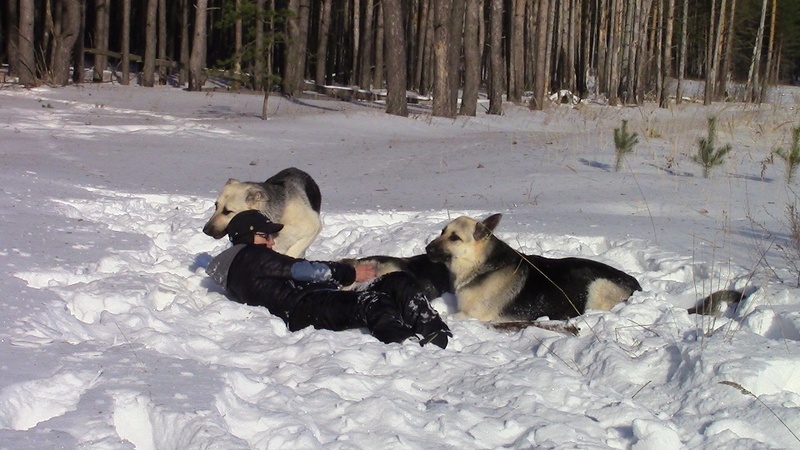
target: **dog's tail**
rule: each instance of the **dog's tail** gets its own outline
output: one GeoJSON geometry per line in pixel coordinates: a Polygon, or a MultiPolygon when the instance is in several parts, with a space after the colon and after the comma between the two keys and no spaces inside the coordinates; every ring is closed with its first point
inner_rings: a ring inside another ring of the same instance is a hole
{"type": "Polygon", "coordinates": [[[697,305],[687,310],[688,314],[696,314],[718,316],[723,312],[722,307],[723,305],[727,306],[733,304],[737,304],[745,298],[746,298],[746,293],[734,290],[721,290],[713,293],[699,301],[697,305]]]}

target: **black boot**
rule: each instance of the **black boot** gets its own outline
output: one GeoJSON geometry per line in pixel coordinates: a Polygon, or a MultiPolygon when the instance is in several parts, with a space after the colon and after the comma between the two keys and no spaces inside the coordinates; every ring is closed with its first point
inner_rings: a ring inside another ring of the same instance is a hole
{"type": "Polygon", "coordinates": [[[364,318],[364,322],[372,335],[379,340],[385,343],[390,343],[394,342],[399,343],[415,335],[411,327],[404,323],[394,302],[389,296],[380,292],[368,291],[360,294],[358,298],[360,309],[364,318]]]}

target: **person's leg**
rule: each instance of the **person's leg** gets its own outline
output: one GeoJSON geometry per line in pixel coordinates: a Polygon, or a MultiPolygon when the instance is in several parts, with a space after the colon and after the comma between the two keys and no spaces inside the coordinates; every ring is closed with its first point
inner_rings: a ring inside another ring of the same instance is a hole
{"type": "Polygon", "coordinates": [[[405,272],[392,272],[377,279],[366,288],[370,291],[374,291],[383,293],[394,299],[394,303],[398,309],[403,321],[416,333],[423,337],[422,343],[431,342],[438,346],[445,348],[447,344],[447,337],[452,335],[447,326],[430,304],[430,303],[422,288],[413,275],[405,272]]]}
{"type": "Polygon", "coordinates": [[[358,293],[346,291],[328,290],[320,290],[305,293],[286,314],[286,321],[290,331],[296,331],[312,325],[316,328],[337,331],[362,327],[366,325],[358,311],[358,293]]]}
{"type": "Polygon", "coordinates": [[[384,343],[401,342],[415,335],[414,331],[407,325],[403,321],[397,312],[397,308],[392,299],[387,294],[376,292],[366,292],[322,290],[307,293],[300,298],[296,304],[288,314],[287,323],[291,331],[296,331],[312,325],[318,329],[327,329],[335,331],[364,327],[368,328],[371,334],[384,343]]]}

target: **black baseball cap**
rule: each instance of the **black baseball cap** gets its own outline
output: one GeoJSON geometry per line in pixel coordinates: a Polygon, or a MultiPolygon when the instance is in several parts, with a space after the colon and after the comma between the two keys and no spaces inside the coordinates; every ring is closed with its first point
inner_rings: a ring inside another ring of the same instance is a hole
{"type": "Polygon", "coordinates": [[[234,244],[251,243],[256,233],[275,234],[279,232],[285,225],[272,222],[267,215],[258,210],[247,210],[236,214],[227,226],[229,240],[234,244]]]}

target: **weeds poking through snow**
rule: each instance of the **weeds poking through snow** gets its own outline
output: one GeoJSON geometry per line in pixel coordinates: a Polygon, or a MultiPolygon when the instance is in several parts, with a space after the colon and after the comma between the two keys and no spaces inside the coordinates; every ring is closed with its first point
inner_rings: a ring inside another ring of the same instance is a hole
{"type": "Polygon", "coordinates": [[[629,133],[627,129],[628,120],[622,120],[621,128],[614,128],[614,142],[616,153],[615,171],[619,172],[621,168],[624,155],[631,152],[633,148],[633,146],[639,142],[637,133],[629,133]]]}
{"type": "Polygon", "coordinates": [[[800,163],[800,126],[793,129],[792,147],[788,150],[781,147],[778,148],[773,152],[784,161],[786,166],[786,183],[792,183],[797,167],[800,163]]]}
{"type": "Polygon", "coordinates": [[[708,179],[713,168],[723,163],[726,155],[732,148],[730,143],[715,149],[716,129],[716,117],[708,118],[708,137],[698,139],[699,148],[698,153],[691,159],[703,167],[703,177],[708,179]]]}

